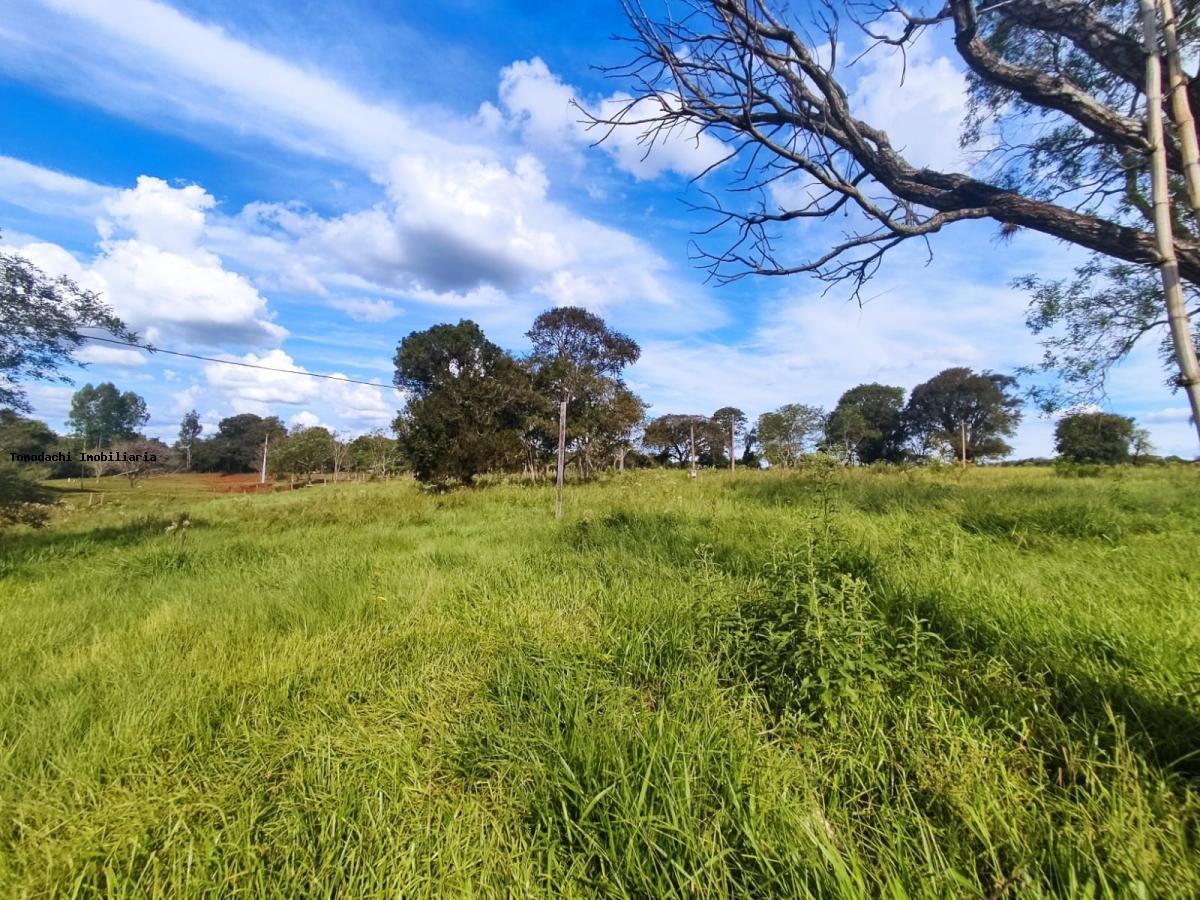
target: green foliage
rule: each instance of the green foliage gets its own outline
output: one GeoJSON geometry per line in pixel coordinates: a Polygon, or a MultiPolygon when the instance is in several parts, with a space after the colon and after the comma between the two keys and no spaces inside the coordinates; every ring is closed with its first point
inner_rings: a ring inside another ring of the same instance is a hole
{"type": "Polygon", "coordinates": [[[707,466],[724,464],[723,447],[728,440],[727,433],[722,426],[709,417],[686,414],[665,414],[651,420],[646,426],[642,440],[643,445],[656,454],[660,461],[684,465],[689,464],[693,446],[693,441],[698,464],[707,466]]]}
{"type": "Polygon", "coordinates": [[[120,392],[111,381],[92,386],[89,382],[72,396],[68,424],[88,448],[110,447],[114,442],[131,440],[139,436],[139,429],[150,419],[144,398],[132,391],[120,392]]]}
{"type": "Polygon", "coordinates": [[[28,412],[29,407],[25,394],[18,383],[24,380],[70,381],[58,371],[85,342],[80,329],[100,329],[124,341],[136,342],[137,338],[95,293],[83,289],[66,277],[51,278],[22,256],[0,250],[0,405],[28,412]]]}
{"type": "Polygon", "coordinates": [[[534,347],[530,359],[533,369],[552,390],[555,398],[580,396],[591,389],[597,380],[618,378],[623,369],[637,361],[641,349],[631,338],[609,328],[600,317],[580,307],[557,307],[538,315],[527,335],[534,347]]]}
{"type": "Polygon", "coordinates": [[[1013,434],[1022,417],[1020,400],[1016,393],[1016,380],[1012,377],[989,372],[976,373],[967,368],[948,368],[913,390],[904,413],[904,430],[922,454],[932,451],[953,458],[961,456],[962,426],[966,429],[966,458],[971,461],[1008,455],[1012,449],[1002,438],[1013,434]]]}
{"type": "Polygon", "coordinates": [[[312,474],[331,470],[333,462],[333,435],[324,427],[316,426],[305,428],[297,428],[285,437],[279,440],[268,455],[268,471],[274,474],[308,477],[312,474]]]}
{"type": "Polygon", "coordinates": [[[192,447],[193,467],[202,471],[232,473],[259,471],[264,443],[276,444],[288,434],[283,424],[276,416],[262,417],[255,414],[247,413],[224,418],[218,424],[218,432],[207,440],[197,440],[192,447]]]}
{"type": "Polygon", "coordinates": [[[786,404],[778,409],[761,415],[755,425],[755,434],[763,455],[772,466],[791,468],[799,464],[804,453],[815,446],[824,427],[826,415],[821,408],[802,404],[786,404]]]}
{"type": "MultiPolygon", "coordinates": [[[[1043,356],[1038,364],[1021,370],[1027,373],[1052,373],[1058,378],[1049,385],[1034,385],[1029,393],[1042,408],[1049,411],[1102,396],[1109,372],[1146,336],[1158,336],[1159,350],[1169,383],[1177,383],[1178,373],[1166,324],[1161,277],[1156,269],[1114,262],[1096,254],[1074,270],[1072,279],[1045,279],[1032,274],[1016,280],[1013,285],[1030,293],[1027,323],[1033,333],[1042,336],[1043,356]]],[[[1194,286],[1184,283],[1188,305],[1194,312],[1200,299],[1194,286]]],[[[1200,331],[1193,338],[1200,344],[1200,331]]]]}
{"type": "Polygon", "coordinates": [[[226,499],[188,492],[189,478],[155,479],[137,491],[105,482],[102,507],[70,492],[51,529],[9,533],[0,545],[0,735],[0,894],[391,896],[1193,897],[1200,893],[1200,768],[1197,764],[1195,563],[1176,548],[1195,545],[1200,490],[1190,470],[1128,468],[1123,479],[1056,480],[1047,469],[883,472],[838,467],[698,478],[662,469],[582,486],[561,524],[543,516],[549,489],[514,485],[433,495],[405,480],[226,499]]]}
{"type": "Polygon", "coordinates": [[[1074,413],[1060,418],[1055,427],[1055,447],[1058,454],[1067,461],[1079,463],[1096,463],[1117,464],[1129,461],[1131,444],[1135,433],[1135,423],[1131,418],[1103,412],[1074,413]]]}
{"type": "Polygon", "coordinates": [[[32,455],[52,452],[58,441],[58,436],[47,426],[39,420],[24,417],[10,409],[0,409],[0,453],[5,457],[12,453],[32,455]]]}
{"type": "Polygon", "coordinates": [[[406,336],[397,347],[395,384],[410,395],[394,426],[403,453],[416,479],[432,482],[457,481],[470,484],[478,474],[519,465],[525,450],[523,438],[530,420],[538,412],[538,402],[528,372],[501,348],[486,339],[478,324],[464,319],[456,325],[443,324],[406,336]]]}
{"type": "Polygon", "coordinates": [[[349,452],[350,468],[357,472],[366,473],[375,478],[382,478],[397,474],[401,469],[401,461],[398,442],[381,431],[375,431],[357,437],[350,443],[349,452]]]}
{"type": "Polygon", "coordinates": [[[875,383],[860,385],[845,392],[828,418],[825,427],[825,442],[830,450],[844,454],[851,460],[866,464],[881,460],[894,462],[904,458],[904,389],[875,383]]]}

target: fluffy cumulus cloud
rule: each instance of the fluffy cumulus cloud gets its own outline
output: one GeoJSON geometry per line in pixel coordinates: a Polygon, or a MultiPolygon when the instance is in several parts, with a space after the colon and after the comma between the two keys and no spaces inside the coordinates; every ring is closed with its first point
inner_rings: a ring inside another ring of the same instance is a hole
{"type": "Polygon", "coordinates": [[[722,143],[693,127],[683,126],[659,134],[650,142],[636,126],[620,127],[607,134],[603,128],[589,128],[588,115],[604,118],[622,118],[630,122],[659,115],[671,99],[634,101],[631,96],[619,93],[603,98],[580,98],[577,91],[551,72],[542,59],[535,57],[526,61],[516,61],[502,70],[499,90],[500,110],[488,103],[481,108],[480,119],[484,125],[499,127],[506,124],[520,131],[528,146],[553,150],[573,150],[592,144],[606,134],[601,145],[620,169],[640,179],[651,179],[669,171],[691,176],[699,174],[724,156],[722,143]]]}
{"type": "MultiPolygon", "coordinates": [[[[277,349],[264,354],[249,353],[239,357],[227,355],[222,358],[232,363],[243,363],[260,368],[212,363],[205,365],[203,370],[207,385],[204,396],[221,399],[221,406],[237,413],[280,414],[280,407],[305,407],[288,417],[312,416],[331,427],[357,432],[387,426],[394,417],[400,401],[399,394],[389,386],[379,386],[308,377],[309,370],[298,364],[288,353],[277,349]]],[[[346,378],[342,373],[331,373],[338,378],[346,378]]]]}
{"type": "MultiPolygon", "coordinates": [[[[549,181],[543,164],[531,154],[521,154],[510,164],[479,158],[444,160],[425,155],[400,155],[389,166],[384,198],[370,208],[328,218],[292,204],[250,203],[227,229],[230,236],[239,231],[248,236],[242,244],[268,248],[255,261],[270,280],[274,261],[286,259],[320,283],[331,304],[359,320],[383,321],[400,313],[388,300],[365,301],[345,294],[368,291],[394,294],[419,303],[492,313],[501,305],[524,314],[539,303],[580,305],[599,310],[614,310],[648,320],[647,312],[686,305],[695,315],[690,324],[713,325],[720,317],[706,293],[683,285],[666,260],[647,243],[626,232],[581,216],[549,197],[549,181]]],[[[666,316],[668,331],[681,320],[666,316]]]]}
{"type": "Polygon", "coordinates": [[[97,226],[100,237],[95,257],[84,264],[58,245],[36,241],[14,248],[47,272],[71,277],[83,287],[99,292],[129,326],[152,343],[181,343],[200,346],[277,344],[288,333],[274,321],[266,299],[247,278],[226,268],[221,258],[203,245],[206,217],[216,201],[199,186],[174,187],[159,179],[142,176],[134,188],[114,192],[105,199],[97,226]]]}

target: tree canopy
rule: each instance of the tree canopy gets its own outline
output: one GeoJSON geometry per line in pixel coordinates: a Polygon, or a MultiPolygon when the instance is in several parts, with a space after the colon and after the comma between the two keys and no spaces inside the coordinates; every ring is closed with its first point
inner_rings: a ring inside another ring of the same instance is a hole
{"type": "Polygon", "coordinates": [[[26,412],[30,409],[26,395],[18,383],[25,380],[70,381],[58,371],[84,343],[83,329],[97,329],[121,340],[134,343],[138,339],[95,293],[83,289],[66,277],[51,278],[22,256],[0,249],[0,405],[26,412]]]}
{"type": "Polygon", "coordinates": [[[843,393],[826,423],[826,442],[830,450],[843,453],[849,460],[867,464],[879,461],[898,461],[904,457],[904,405],[905,389],[872,383],[859,385],[843,393]]]}
{"type": "Polygon", "coordinates": [[[1134,438],[1136,426],[1132,418],[1098,411],[1074,413],[1060,418],[1055,427],[1055,449],[1062,458],[1073,462],[1117,464],[1129,461],[1131,445],[1134,438]]]}
{"type": "Polygon", "coordinates": [[[797,465],[804,454],[814,447],[822,432],[825,420],[825,412],[820,407],[792,402],[758,417],[755,433],[762,454],[772,466],[790,468],[797,465]]]}
{"type": "Polygon", "coordinates": [[[498,346],[486,339],[481,328],[471,320],[461,320],[457,325],[441,324],[421,332],[412,332],[399,343],[395,357],[395,384],[410,394],[393,427],[415,477],[423,481],[458,481],[469,484],[479,474],[517,462],[523,457],[522,433],[537,404],[528,372],[498,346]]]}
{"type": "Polygon", "coordinates": [[[131,440],[139,436],[139,430],[149,419],[145,399],[132,391],[120,392],[112,382],[105,382],[94,386],[88,383],[72,396],[68,424],[88,447],[106,447],[118,441],[131,440]]]}
{"type": "Polygon", "coordinates": [[[1017,382],[1013,377],[990,372],[976,373],[968,368],[956,367],[944,370],[928,381],[914,388],[904,413],[905,426],[910,438],[916,442],[920,452],[939,451],[951,457],[960,456],[963,426],[966,431],[966,460],[971,461],[1008,455],[1012,448],[1002,439],[1013,434],[1022,417],[1020,398],[1016,394],[1017,382]]]}

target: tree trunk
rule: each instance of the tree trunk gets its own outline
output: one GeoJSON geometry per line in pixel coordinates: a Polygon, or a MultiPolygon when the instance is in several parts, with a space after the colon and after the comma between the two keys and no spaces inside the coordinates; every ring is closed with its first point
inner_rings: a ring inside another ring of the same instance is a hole
{"type": "Polygon", "coordinates": [[[1197,141],[1196,128],[1187,93],[1187,86],[1182,70],[1176,31],[1175,16],[1171,0],[1159,0],[1163,16],[1163,37],[1166,54],[1167,76],[1173,119],[1183,165],[1189,201],[1193,217],[1200,219],[1200,145],[1197,141]]]}
{"type": "Polygon", "coordinates": [[[1174,244],[1162,115],[1162,77],[1159,53],[1159,28],[1154,0],[1140,0],[1144,47],[1147,53],[1146,66],[1146,84],[1148,137],[1151,144],[1151,174],[1155,237],[1168,315],[1169,328],[1180,373],[1179,382],[1187,394],[1191,406],[1193,423],[1200,439],[1200,367],[1192,337],[1174,244]]]}
{"type": "Polygon", "coordinates": [[[561,518],[562,514],[565,465],[566,424],[568,400],[565,392],[560,400],[556,486],[556,507],[555,514],[556,518],[561,518]]]}

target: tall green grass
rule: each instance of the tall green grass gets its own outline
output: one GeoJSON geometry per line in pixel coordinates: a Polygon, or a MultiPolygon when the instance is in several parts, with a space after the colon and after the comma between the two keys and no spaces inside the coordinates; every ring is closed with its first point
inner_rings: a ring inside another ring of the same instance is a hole
{"type": "Polygon", "coordinates": [[[1062,480],[1045,470],[944,472],[710,475],[646,472],[570,490],[567,518],[555,523],[549,491],[516,484],[431,496],[410,483],[326,486],[286,495],[211,498],[172,490],[109,488],[103,507],[77,497],[49,531],[0,535],[0,894],[7,896],[431,896],[1200,897],[1200,591],[1197,584],[1200,484],[1194,471],[1135,472],[1062,480]],[[186,510],[192,527],[166,531],[186,510]]]}

